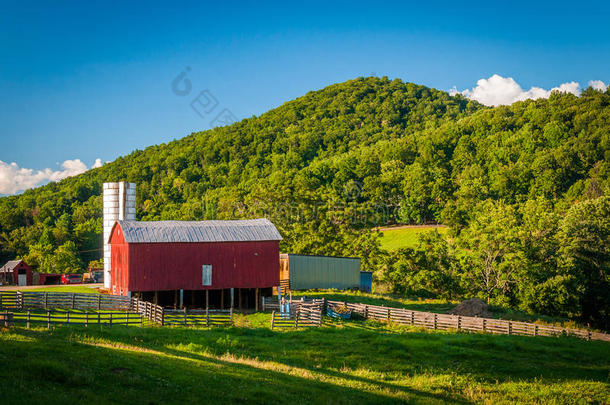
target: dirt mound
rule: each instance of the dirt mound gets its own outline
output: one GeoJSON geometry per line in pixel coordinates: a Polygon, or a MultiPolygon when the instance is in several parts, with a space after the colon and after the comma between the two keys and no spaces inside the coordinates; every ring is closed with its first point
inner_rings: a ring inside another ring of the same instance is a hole
{"type": "Polygon", "coordinates": [[[450,311],[450,314],[455,315],[470,316],[483,317],[487,318],[492,316],[492,313],[489,309],[487,304],[483,300],[476,298],[463,301],[450,311]]]}

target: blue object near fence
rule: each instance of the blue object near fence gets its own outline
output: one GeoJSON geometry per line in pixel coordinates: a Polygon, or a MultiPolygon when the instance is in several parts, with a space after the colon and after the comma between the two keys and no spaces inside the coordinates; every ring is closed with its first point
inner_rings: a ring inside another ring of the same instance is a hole
{"type": "Polygon", "coordinates": [[[333,318],[350,319],[351,317],[351,311],[350,311],[346,313],[341,313],[335,312],[329,305],[327,308],[327,316],[333,318]]]}
{"type": "Polygon", "coordinates": [[[360,272],[360,290],[364,292],[370,293],[372,290],[372,272],[360,272]]]}

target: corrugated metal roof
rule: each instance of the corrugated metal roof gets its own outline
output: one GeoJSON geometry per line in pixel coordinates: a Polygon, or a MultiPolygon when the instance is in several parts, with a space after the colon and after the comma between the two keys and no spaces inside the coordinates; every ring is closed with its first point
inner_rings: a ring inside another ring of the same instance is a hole
{"type": "Polygon", "coordinates": [[[12,272],[17,265],[23,261],[21,260],[10,260],[12,261],[8,261],[5,265],[0,268],[0,272],[12,272]]]}
{"type": "Polygon", "coordinates": [[[264,241],[283,240],[276,227],[266,218],[247,220],[221,220],[199,221],[117,221],[123,231],[123,235],[127,243],[173,243],[196,242],[227,242],[250,241],[264,241]]]}

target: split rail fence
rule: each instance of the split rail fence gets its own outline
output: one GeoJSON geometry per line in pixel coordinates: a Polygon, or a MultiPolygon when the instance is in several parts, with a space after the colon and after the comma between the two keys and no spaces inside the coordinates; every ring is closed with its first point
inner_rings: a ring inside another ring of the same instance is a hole
{"type": "Polygon", "coordinates": [[[231,324],[233,320],[233,310],[176,310],[164,308],[153,303],[123,296],[91,293],[37,292],[0,292],[0,324],[11,324],[25,322],[29,325],[34,323],[59,324],[74,324],[78,323],[86,325],[95,323],[108,324],[121,324],[125,325],[142,324],[142,318],[159,325],[182,325],[207,326],[231,324]]]}
{"type": "Polygon", "coordinates": [[[573,336],[589,340],[595,340],[610,341],[610,335],[589,330],[577,329],[498,319],[461,316],[415,311],[404,309],[328,300],[325,305],[340,306],[345,305],[348,309],[358,314],[364,318],[410,325],[439,330],[460,330],[498,334],[533,336],[573,336]]]}
{"type": "Polygon", "coordinates": [[[105,310],[120,311],[127,311],[131,310],[131,301],[128,297],[116,295],[89,293],[40,292],[19,292],[0,292],[0,310],[6,309],[21,310],[29,308],[48,309],[55,309],[59,308],[66,309],[93,310],[101,311],[105,310]]]}
{"type": "Polygon", "coordinates": [[[16,311],[10,312],[7,310],[0,312],[0,325],[7,327],[16,324],[24,324],[28,329],[33,325],[39,324],[45,325],[50,329],[52,325],[59,324],[75,324],[83,326],[96,325],[105,325],[109,326],[118,325],[142,325],[142,317],[139,313],[131,312],[108,312],[104,311],[92,312],[76,312],[57,310],[38,310],[16,311]]]}
{"type": "Polygon", "coordinates": [[[204,326],[224,325],[232,324],[233,320],[233,310],[213,310],[209,309],[205,310],[189,310],[185,309],[181,310],[177,309],[163,309],[163,325],[204,326]]]}

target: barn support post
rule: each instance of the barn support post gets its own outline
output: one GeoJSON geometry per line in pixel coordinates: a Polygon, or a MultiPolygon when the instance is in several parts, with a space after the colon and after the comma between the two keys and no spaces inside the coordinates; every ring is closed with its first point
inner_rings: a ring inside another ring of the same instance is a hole
{"type": "Polygon", "coordinates": [[[221,303],[220,308],[223,309],[224,309],[224,289],[221,289],[221,303]]]}
{"type": "Polygon", "coordinates": [[[240,287],[238,290],[238,305],[240,312],[242,309],[242,290],[240,287]]]}
{"type": "Polygon", "coordinates": [[[158,305],[158,291],[155,291],[154,294],[154,304],[157,305],[158,305]]]}
{"type": "Polygon", "coordinates": [[[259,288],[256,288],[255,291],[255,311],[258,312],[259,306],[259,288]]]}
{"type": "Polygon", "coordinates": [[[206,312],[209,308],[209,290],[206,289],[206,312]]]}
{"type": "Polygon", "coordinates": [[[178,290],[174,290],[174,309],[176,309],[178,304],[178,290]]]}
{"type": "Polygon", "coordinates": [[[231,309],[235,308],[234,307],[234,288],[231,288],[230,291],[230,297],[231,309]]]}
{"type": "Polygon", "coordinates": [[[180,303],[180,307],[181,309],[184,308],[184,290],[182,289],[180,289],[180,295],[179,293],[180,303]]]}

